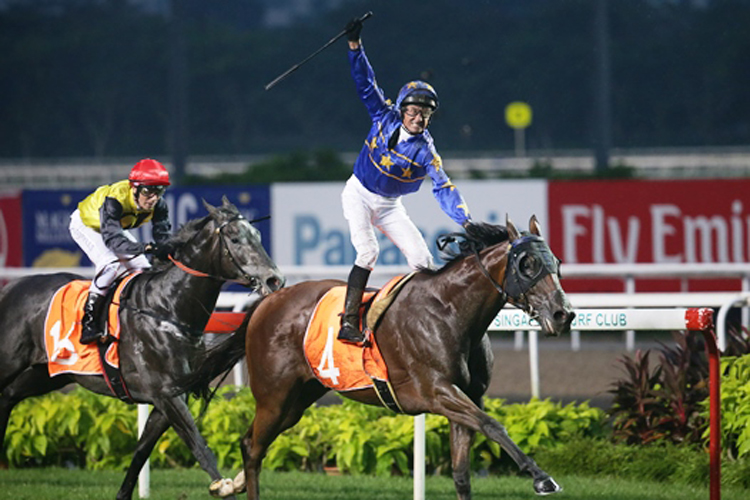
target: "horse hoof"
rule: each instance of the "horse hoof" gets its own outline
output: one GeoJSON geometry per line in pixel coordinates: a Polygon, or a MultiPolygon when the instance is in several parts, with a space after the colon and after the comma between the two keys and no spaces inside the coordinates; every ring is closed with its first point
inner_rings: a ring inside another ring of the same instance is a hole
{"type": "Polygon", "coordinates": [[[244,493],[246,490],[246,485],[245,474],[244,470],[238,473],[233,482],[234,488],[235,493],[244,493]]]}
{"type": "Polygon", "coordinates": [[[546,478],[538,480],[534,482],[534,488],[537,495],[544,496],[553,494],[562,491],[562,487],[557,484],[553,478],[548,476],[546,478]]]}
{"type": "Polygon", "coordinates": [[[233,480],[228,478],[221,478],[223,479],[218,479],[212,482],[209,487],[209,492],[211,496],[219,498],[223,498],[234,495],[235,491],[234,484],[233,480]]]}

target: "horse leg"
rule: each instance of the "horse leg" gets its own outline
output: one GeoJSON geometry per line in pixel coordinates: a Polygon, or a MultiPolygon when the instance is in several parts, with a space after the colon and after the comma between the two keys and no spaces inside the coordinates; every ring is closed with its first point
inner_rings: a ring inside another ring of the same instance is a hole
{"type": "Polygon", "coordinates": [[[4,456],[3,447],[4,438],[12,409],[21,401],[29,397],[41,395],[63,387],[71,381],[67,377],[63,376],[50,378],[46,366],[40,365],[35,365],[27,368],[19,374],[3,388],[0,398],[0,456],[4,456]]]}
{"type": "MultiPolygon", "coordinates": [[[[457,495],[459,500],[471,500],[470,468],[471,463],[471,444],[475,431],[451,421],[450,426],[450,435],[452,474],[457,495]]],[[[478,408],[483,409],[483,403],[482,398],[488,387],[493,365],[493,356],[489,339],[485,334],[480,344],[472,350],[468,364],[470,372],[470,384],[465,393],[478,408]]]]}
{"type": "Polygon", "coordinates": [[[274,397],[256,400],[256,415],[249,429],[241,441],[241,449],[244,465],[244,479],[239,474],[235,481],[236,493],[243,491],[243,482],[247,490],[248,500],[259,500],[259,477],[262,461],[269,447],[279,434],[296,424],[309,406],[329,390],[315,381],[311,381],[306,384],[299,384],[289,391],[284,399],[278,397],[279,393],[274,397]]]}
{"type": "Polygon", "coordinates": [[[519,467],[521,471],[527,471],[533,476],[535,492],[540,495],[546,495],[562,491],[561,487],[511,440],[503,426],[483,411],[463,392],[453,384],[435,387],[435,396],[430,408],[430,412],[442,415],[449,419],[452,423],[483,434],[488,438],[498,443],[511,457],[519,467]]]}
{"type": "Polygon", "coordinates": [[[212,480],[209,490],[211,495],[234,499],[232,480],[223,478],[218,469],[217,461],[213,453],[208,447],[204,439],[200,434],[185,401],[182,397],[153,399],[154,406],[167,418],[169,424],[173,426],[179,437],[183,440],[197,460],[202,469],[208,473],[212,480]]]}
{"type": "Polygon", "coordinates": [[[169,423],[167,419],[158,409],[154,408],[150,414],[145,425],[142,435],[139,440],[125,478],[116,497],[117,500],[131,500],[138,478],[138,476],[143,466],[148,459],[155,445],[160,437],[166,432],[169,427],[169,423]]]}
{"type": "Polygon", "coordinates": [[[471,500],[470,469],[470,446],[475,432],[468,428],[451,421],[450,426],[450,438],[452,470],[452,474],[457,495],[459,500],[471,500]]]}

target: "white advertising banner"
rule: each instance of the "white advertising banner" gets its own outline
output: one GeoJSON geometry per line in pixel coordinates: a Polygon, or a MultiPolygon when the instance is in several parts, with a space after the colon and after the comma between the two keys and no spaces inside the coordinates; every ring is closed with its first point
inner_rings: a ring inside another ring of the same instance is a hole
{"type": "MultiPolygon", "coordinates": [[[[278,183],[271,186],[272,241],[273,257],[279,266],[290,265],[300,266],[343,265],[348,266],[353,264],[355,257],[350,241],[348,226],[343,216],[340,195],[344,185],[344,181],[319,183],[278,183]]],[[[530,215],[536,214],[544,231],[547,219],[547,182],[543,180],[463,180],[456,183],[468,205],[474,220],[504,225],[506,212],[519,228],[527,229],[530,215]]],[[[440,264],[435,242],[439,235],[461,230],[442,210],[432,194],[430,182],[425,182],[419,192],[404,197],[404,204],[411,218],[422,232],[436,260],[440,264]]],[[[406,265],[406,260],[398,249],[386,238],[380,235],[380,251],[378,265],[406,265]]]]}

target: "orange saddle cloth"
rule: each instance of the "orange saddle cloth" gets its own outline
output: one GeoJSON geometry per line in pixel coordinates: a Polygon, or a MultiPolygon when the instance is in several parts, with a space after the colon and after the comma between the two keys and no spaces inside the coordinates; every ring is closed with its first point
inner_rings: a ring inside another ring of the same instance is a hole
{"type": "MultiPolygon", "coordinates": [[[[51,377],[66,373],[85,375],[102,375],[102,368],[96,343],[85,345],[80,343],[81,329],[81,321],[90,283],[85,280],[75,280],[63,286],[55,292],[48,309],[44,327],[45,343],[48,360],[48,370],[51,377]]],[[[137,274],[131,274],[121,281],[109,306],[107,322],[109,334],[118,339],[120,334],[119,311],[120,296],[126,285],[137,274]]],[[[118,342],[113,342],[109,347],[106,354],[106,362],[115,368],[119,368],[118,342]]]]}
{"type": "MultiPolygon", "coordinates": [[[[340,315],[344,308],[346,286],[338,286],[329,290],[318,302],[308,325],[304,340],[304,350],[307,361],[318,380],[327,387],[342,392],[372,387],[373,379],[388,382],[388,370],[373,333],[369,335],[369,343],[362,347],[337,340],[340,327],[340,315]]],[[[363,298],[363,304],[370,300],[377,294],[377,298],[384,296],[401,277],[399,276],[390,282],[378,292],[366,292],[363,298]]]]}

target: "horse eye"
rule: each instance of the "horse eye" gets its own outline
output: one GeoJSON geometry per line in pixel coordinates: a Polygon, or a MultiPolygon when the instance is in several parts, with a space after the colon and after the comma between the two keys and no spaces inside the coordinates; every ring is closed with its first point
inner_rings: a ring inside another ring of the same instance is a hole
{"type": "Polygon", "coordinates": [[[536,276],[540,270],[541,262],[535,257],[531,255],[524,255],[519,262],[519,269],[522,274],[529,278],[532,278],[536,276]]]}

